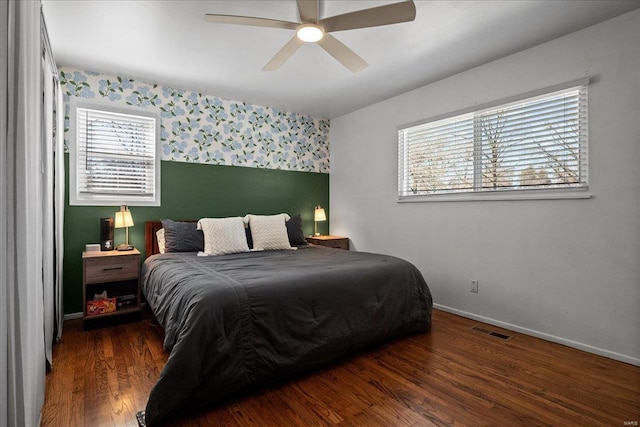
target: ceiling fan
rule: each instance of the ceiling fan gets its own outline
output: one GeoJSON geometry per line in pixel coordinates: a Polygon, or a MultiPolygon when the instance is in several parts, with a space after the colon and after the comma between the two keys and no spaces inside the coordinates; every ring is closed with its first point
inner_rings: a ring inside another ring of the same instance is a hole
{"type": "Polygon", "coordinates": [[[343,65],[354,73],[362,70],[368,66],[367,62],[329,33],[333,32],[386,25],[411,21],[415,20],[416,10],[413,0],[409,0],[320,19],[318,15],[319,5],[319,0],[296,0],[301,23],[264,18],[215,14],[205,14],[205,21],[212,23],[220,23],[295,30],[297,34],[285,44],[263,68],[263,71],[275,71],[285,62],[306,42],[315,42],[343,65]]]}

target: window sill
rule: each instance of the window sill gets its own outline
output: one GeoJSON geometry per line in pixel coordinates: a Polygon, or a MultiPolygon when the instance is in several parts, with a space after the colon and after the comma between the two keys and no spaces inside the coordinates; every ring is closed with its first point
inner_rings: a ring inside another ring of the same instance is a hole
{"type": "Polygon", "coordinates": [[[411,196],[398,196],[398,203],[427,202],[455,202],[478,201],[507,201],[530,200],[550,200],[573,199],[589,199],[593,197],[589,189],[587,187],[579,189],[541,190],[508,190],[496,192],[458,193],[411,196]]]}

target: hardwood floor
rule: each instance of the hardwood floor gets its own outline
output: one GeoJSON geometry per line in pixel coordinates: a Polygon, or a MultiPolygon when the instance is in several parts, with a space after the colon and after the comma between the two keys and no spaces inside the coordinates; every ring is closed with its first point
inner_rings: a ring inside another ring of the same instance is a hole
{"type": "MultiPolygon", "coordinates": [[[[637,425],[640,420],[640,368],[528,336],[515,333],[440,311],[434,310],[432,331],[427,334],[403,338],[388,342],[316,371],[266,386],[251,389],[244,394],[197,414],[184,414],[168,424],[174,426],[240,425],[245,426],[352,426],[549,425],[614,426],[637,425]],[[472,330],[473,326],[513,336],[508,341],[472,330]]],[[[135,413],[145,407],[147,396],[168,356],[162,348],[162,330],[146,312],[141,322],[83,332],[80,319],[66,322],[62,341],[54,347],[52,371],[47,375],[42,426],[136,426],[135,413]]]]}

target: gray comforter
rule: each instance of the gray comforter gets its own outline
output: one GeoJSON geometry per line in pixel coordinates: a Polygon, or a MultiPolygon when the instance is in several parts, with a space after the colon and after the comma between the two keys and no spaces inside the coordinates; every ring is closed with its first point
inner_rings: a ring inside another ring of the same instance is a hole
{"type": "Polygon", "coordinates": [[[294,251],[267,251],[199,258],[195,253],[156,254],[145,261],[142,272],[142,289],[148,303],[165,332],[164,345],[170,356],[150,394],[146,409],[147,426],[165,419],[179,408],[209,404],[245,386],[271,378],[319,366],[356,350],[391,337],[428,331],[431,323],[432,297],[421,274],[411,263],[394,257],[310,246],[294,251]]]}

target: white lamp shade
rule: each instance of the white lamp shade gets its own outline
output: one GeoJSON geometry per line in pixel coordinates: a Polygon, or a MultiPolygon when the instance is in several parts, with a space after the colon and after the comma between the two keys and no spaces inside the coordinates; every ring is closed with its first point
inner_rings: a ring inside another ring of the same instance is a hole
{"type": "Polygon", "coordinates": [[[128,211],[120,211],[115,213],[115,228],[119,228],[130,227],[134,225],[134,223],[132,217],[131,212],[127,210],[128,211]]]}
{"type": "Polygon", "coordinates": [[[314,221],[326,221],[326,217],[325,210],[319,206],[315,208],[314,219],[314,221]]]}

